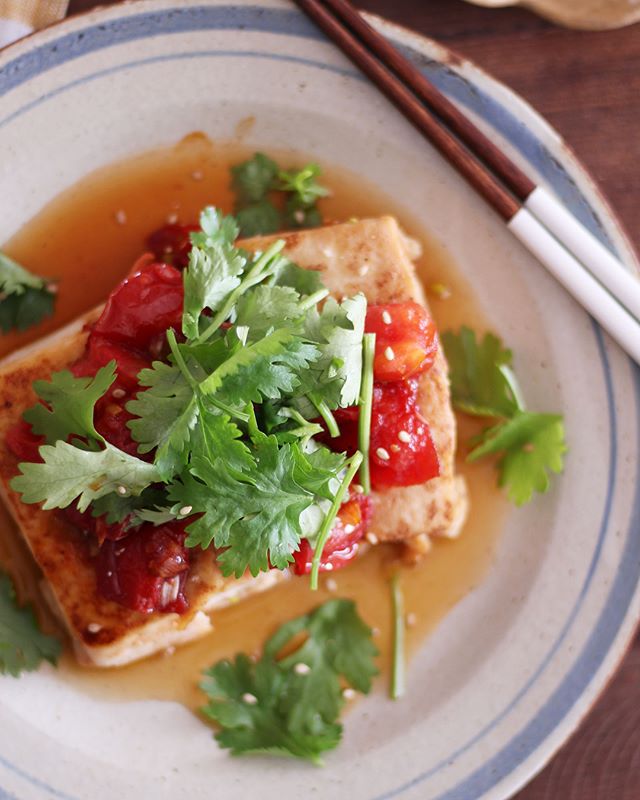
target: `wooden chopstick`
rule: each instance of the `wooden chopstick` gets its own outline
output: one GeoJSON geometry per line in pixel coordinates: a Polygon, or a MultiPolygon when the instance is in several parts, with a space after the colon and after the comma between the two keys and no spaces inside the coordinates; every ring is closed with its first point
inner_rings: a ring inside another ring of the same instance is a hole
{"type": "Polygon", "coordinates": [[[480,131],[411,64],[388,42],[370,26],[346,0],[295,0],[298,4],[378,87],[476,190],[503,218],[512,232],[631,355],[640,364],[640,284],[608,250],[588,231],[545,189],[537,185],[480,131]]]}

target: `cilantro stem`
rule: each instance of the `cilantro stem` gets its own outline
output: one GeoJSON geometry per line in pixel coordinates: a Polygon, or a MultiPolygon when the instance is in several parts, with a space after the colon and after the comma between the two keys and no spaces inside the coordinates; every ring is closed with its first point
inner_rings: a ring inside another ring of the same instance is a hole
{"type": "Polygon", "coordinates": [[[519,384],[513,371],[507,364],[499,364],[497,368],[502,374],[514,399],[518,411],[525,411],[525,402],[519,384]]]}
{"type": "Polygon", "coordinates": [[[198,387],[198,383],[191,373],[178,347],[174,329],[169,329],[166,333],[167,340],[172,354],[180,371],[193,390],[196,391],[198,387]]]}
{"type": "Polygon", "coordinates": [[[251,439],[255,439],[259,433],[259,429],[256,418],[255,409],[253,403],[248,403],[247,407],[248,425],[248,432],[251,439]]]}
{"type": "Polygon", "coordinates": [[[391,594],[393,614],[393,651],[391,677],[390,694],[391,699],[398,699],[404,695],[406,682],[405,677],[405,634],[404,611],[404,600],[400,583],[399,573],[395,573],[391,580],[391,594]]]}
{"type": "Polygon", "coordinates": [[[315,547],[312,563],[311,574],[311,590],[316,591],[318,587],[318,577],[321,558],[326,542],[329,537],[334,522],[345,495],[350,485],[362,462],[363,458],[362,454],[358,450],[347,462],[348,467],[345,475],[336,493],[331,506],[322,524],[315,547]]]}
{"type": "Polygon", "coordinates": [[[299,304],[299,311],[306,311],[319,303],[329,295],[329,289],[321,289],[304,298],[299,304]]]}
{"type": "Polygon", "coordinates": [[[326,402],[315,395],[312,392],[308,397],[326,424],[330,435],[333,439],[340,435],[340,430],[336,420],[331,410],[326,402]]]}
{"type": "Polygon", "coordinates": [[[220,310],[216,313],[211,322],[194,342],[198,344],[205,342],[220,326],[228,317],[240,296],[247,290],[264,279],[264,268],[270,263],[273,258],[281,252],[285,245],[284,240],[277,240],[256,260],[247,274],[236,288],[229,295],[220,310]]]}
{"type": "Polygon", "coordinates": [[[363,336],[363,361],[360,400],[359,404],[360,408],[358,431],[359,447],[363,457],[360,479],[365,494],[369,494],[371,490],[369,457],[373,388],[373,365],[375,353],[375,334],[368,333],[363,336]]]}

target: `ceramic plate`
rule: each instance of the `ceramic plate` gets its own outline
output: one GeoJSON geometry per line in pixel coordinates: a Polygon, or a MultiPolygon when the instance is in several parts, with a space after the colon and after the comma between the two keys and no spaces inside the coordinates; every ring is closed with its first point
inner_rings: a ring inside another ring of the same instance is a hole
{"type": "MultiPolygon", "coordinates": [[[[48,669],[18,679],[0,678],[0,797],[21,800],[143,798],[347,797],[358,800],[402,797],[435,800],[503,800],[533,776],[576,727],[620,661],[634,629],[640,605],[640,499],[638,481],[640,374],[623,354],[508,234],[498,220],[419,136],[289,2],[142,1],[74,18],[0,53],[0,241],[5,241],[49,199],[96,167],[148,148],[172,143],[196,128],[215,138],[229,138],[241,118],[256,115],[249,144],[297,149],[358,172],[418,214],[425,227],[449,249],[494,326],[514,348],[531,408],[564,411],[570,448],[566,472],[547,496],[509,515],[493,566],[483,583],[450,613],[410,663],[408,700],[393,704],[380,692],[357,705],[346,719],[346,738],[323,770],[288,761],[230,758],[212,743],[210,730],[188,711],[170,702],[106,703],[79,693],[48,669]]],[[[376,24],[449,96],[471,113],[494,138],[552,188],[577,215],[633,269],[633,254],[612,214],[560,138],[522,101],[470,64],[454,59],[442,46],[377,20],[376,24]]]]}
{"type": "Polygon", "coordinates": [[[556,22],[571,27],[596,30],[622,27],[637,22],[640,18],[640,9],[637,0],[467,0],[478,5],[493,7],[501,7],[513,5],[522,5],[556,22]]]}

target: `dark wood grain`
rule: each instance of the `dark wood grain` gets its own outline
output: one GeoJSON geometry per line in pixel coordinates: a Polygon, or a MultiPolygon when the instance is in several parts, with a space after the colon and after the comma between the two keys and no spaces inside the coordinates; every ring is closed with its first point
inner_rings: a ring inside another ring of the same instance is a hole
{"type": "MultiPolygon", "coordinates": [[[[527,11],[515,9],[489,10],[468,5],[458,0],[359,0],[360,6],[443,42],[502,80],[534,105],[564,137],[600,184],[636,245],[640,249],[640,26],[615,31],[591,33],[564,30],[542,20],[527,11]]],[[[639,636],[609,688],[572,739],[543,772],[517,796],[517,800],[640,800],[640,640],[639,636]]],[[[98,4],[89,0],[71,0],[71,11],[85,10],[98,4]]]]}

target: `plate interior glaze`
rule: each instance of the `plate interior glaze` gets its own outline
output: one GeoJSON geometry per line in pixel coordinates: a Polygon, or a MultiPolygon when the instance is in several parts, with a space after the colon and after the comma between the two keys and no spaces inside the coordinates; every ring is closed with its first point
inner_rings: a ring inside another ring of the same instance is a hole
{"type": "MultiPolygon", "coordinates": [[[[157,702],[109,703],[83,695],[46,668],[18,680],[0,679],[0,797],[24,800],[110,800],[114,797],[209,798],[349,797],[358,800],[403,797],[424,800],[503,800],[531,778],[576,727],[621,659],[639,614],[640,504],[638,497],[639,374],[624,355],[508,234],[499,221],[419,136],[289,2],[141,1],[75,18],[0,52],[0,241],[5,241],[54,196],[94,169],[149,148],[170,144],[196,128],[216,139],[230,139],[239,121],[252,114],[257,120],[245,143],[314,154],[321,160],[360,173],[410,209],[451,254],[495,328],[515,350],[525,395],[534,409],[564,411],[570,448],[566,472],[546,497],[510,514],[490,573],[478,588],[457,605],[410,663],[408,698],[393,704],[380,692],[358,704],[346,719],[346,736],[323,770],[288,761],[230,758],[216,747],[206,726],[179,705],[157,702]]],[[[437,44],[377,21],[441,89],[467,109],[492,136],[551,187],[632,268],[635,261],[622,233],[587,176],[554,132],[524,103],[471,65],[455,61],[437,44]]]]}

